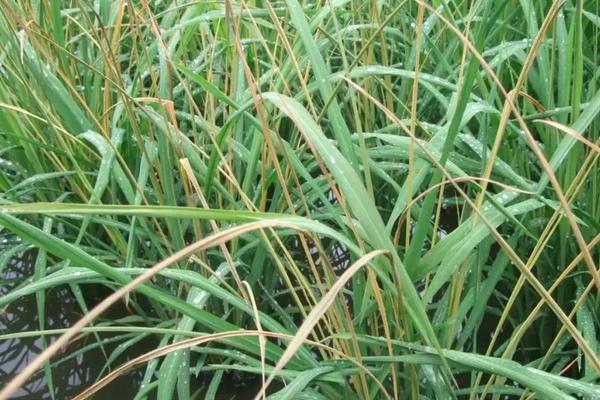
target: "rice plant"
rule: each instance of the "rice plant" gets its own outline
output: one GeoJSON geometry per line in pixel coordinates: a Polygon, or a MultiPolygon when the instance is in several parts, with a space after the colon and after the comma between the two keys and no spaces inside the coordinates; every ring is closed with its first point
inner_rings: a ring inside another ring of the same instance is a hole
{"type": "Polygon", "coordinates": [[[0,0],[0,258],[2,311],[14,315],[33,309],[35,324],[2,326],[0,353],[4,361],[14,357],[15,340],[35,340],[34,358],[3,376],[0,398],[27,398],[34,381],[45,399],[124,397],[114,384],[128,378],[134,399],[600,399],[599,295],[600,283],[600,2],[592,0],[357,0],[43,1],[0,0]],[[99,354],[99,367],[65,392],[64,364],[92,353],[99,354]],[[52,307],[57,291],[65,291],[73,317],[58,328],[52,307]],[[19,256],[29,260],[25,271],[15,275],[13,261],[19,256]]]}

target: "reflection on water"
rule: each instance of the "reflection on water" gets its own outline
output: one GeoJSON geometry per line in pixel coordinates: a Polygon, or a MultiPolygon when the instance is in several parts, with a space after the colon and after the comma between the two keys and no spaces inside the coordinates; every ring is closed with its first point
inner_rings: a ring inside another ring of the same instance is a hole
{"type": "MultiPolygon", "coordinates": [[[[104,368],[111,354],[124,339],[119,338],[117,334],[101,334],[104,351],[97,344],[94,335],[88,335],[83,339],[77,341],[52,358],[51,373],[55,400],[70,399],[95,382],[108,371],[104,368]]],[[[43,339],[39,336],[23,338],[0,340],[0,386],[3,386],[38,355],[44,347],[43,339]]],[[[81,309],[69,286],[62,286],[45,291],[45,329],[61,329],[71,327],[81,316],[81,309]]],[[[14,301],[0,313],[0,335],[41,330],[35,294],[14,301]]],[[[252,399],[260,388],[261,382],[260,376],[235,372],[224,374],[214,400],[239,400],[252,399]]],[[[12,258],[3,270],[1,264],[0,297],[22,284],[34,274],[36,250],[27,250],[12,258]]],[[[133,399],[140,387],[145,371],[144,367],[135,368],[94,395],[94,399],[108,399],[112,400],[133,399]]],[[[52,399],[46,377],[43,371],[39,371],[30,381],[16,392],[11,398],[21,400],[41,400],[52,399]]],[[[110,363],[113,368],[134,357],[148,351],[157,345],[155,341],[148,339],[128,348],[121,357],[110,363]]],[[[198,377],[190,382],[195,398],[204,398],[214,372],[201,372],[198,377]]],[[[89,309],[102,298],[109,294],[108,290],[97,285],[82,285],[89,309]]],[[[113,306],[106,318],[117,318],[125,315],[124,307],[115,310],[113,306]]],[[[280,389],[279,384],[271,384],[271,390],[280,389]]],[[[146,398],[151,399],[156,397],[153,390],[146,398]]],[[[0,256],[2,250],[0,237],[0,256]]],[[[53,337],[47,337],[50,343],[53,337]]]]}
{"type": "MultiPolygon", "coordinates": [[[[92,334],[73,343],[52,358],[51,370],[55,399],[69,399],[97,380],[100,374],[106,374],[105,365],[110,354],[118,344],[106,340],[103,352],[100,346],[94,345],[97,340],[92,334]],[[76,349],[86,349],[75,354],[76,349]]],[[[39,336],[34,337],[0,340],[0,385],[3,386],[38,355],[43,350],[44,340],[39,336]]],[[[67,328],[76,322],[82,315],[78,302],[68,286],[60,286],[45,292],[45,329],[58,329],[67,328]]],[[[0,312],[0,335],[14,333],[41,330],[35,294],[18,299],[0,312]]],[[[33,275],[36,251],[28,250],[12,258],[2,271],[0,286],[0,295],[4,295],[33,275]]],[[[139,387],[144,371],[140,367],[122,378],[115,381],[95,396],[94,399],[124,399],[133,398],[139,387]]],[[[12,398],[23,400],[52,399],[44,371],[39,371],[30,381],[16,392],[12,398]]],[[[130,349],[126,353],[130,356],[140,354],[144,348],[144,344],[130,349]]],[[[125,360],[122,356],[112,366],[118,365],[125,360]]],[[[110,335],[103,334],[100,339],[110,339],[110,335]]],[[[48,342],[52,341],[53,337],[48,337],[48,342]]]]}

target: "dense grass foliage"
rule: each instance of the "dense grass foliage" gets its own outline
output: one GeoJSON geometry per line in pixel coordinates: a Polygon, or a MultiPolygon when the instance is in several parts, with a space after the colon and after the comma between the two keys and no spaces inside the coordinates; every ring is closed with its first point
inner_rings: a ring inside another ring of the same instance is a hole
{"type": "Polygon", "coordinates": [[[0,393],[6,397],[33,375],[45,377],[48,392],[55,394],[53,366],[65,359],[117,340],[120,346],[106,353],[104,372],[83,388],[79,398],[86,398],[132,368],[144,370],[137,398],[221,399],[233,379],[259,379],[258,388],[235,398],[306,399],[527,399],[600,398],[599,288],[600,194],[600,2],[576,0],[402,0],[80,1],[1,1],[0,13],[0,269],[23,250],[36,255],[32,275],[10,284],[11,290],[0,299],[4,309],[25,296],[34,296],[40,323],[36,331],[2,333],[1,340],[40,335],[44,354],[0,393]],[[83,319],[70,330],[47,330],[46,295],[65,286],[75,294],[83,319]],[[151,341],[154,350],[128,361],[119,357],[140,340],[151,341]],[[100,285],[115,295],[98,304],[85,292],[100,285]],[[103,312],[116,301],[126,305],[128,313],[114,318],[103,312]]]}

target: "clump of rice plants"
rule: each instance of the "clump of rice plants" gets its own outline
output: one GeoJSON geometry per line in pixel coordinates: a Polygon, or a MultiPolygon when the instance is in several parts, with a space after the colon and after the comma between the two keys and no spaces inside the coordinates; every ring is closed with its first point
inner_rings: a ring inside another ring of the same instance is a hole
{"type": "MultiPolygon", "coordinates": [[[[28,2],[3,0],[0,9],[0,252],[2,310],[18,310],[21,299],[33,299],[35,324],[24,329],[2,329],[0,343],[35,338],[35,357],[2,377],[1,398],[9,398],[36,379],[45,398],[60,398],[59,365],[98,350],[102,370],[77,382],[74,399],[120,395],[113,384],[123,376],[134,380],[134,399],[534,399],[600,398],[599,312],[600,266],[600,5],[599,1],[440,0],[383,0],[67,1],[28,2]],[[78,317],[58,330],[48,302],[58,290],[67,292],[78,317]],[[27,254],[30,268],[17,275],[10,272],[11,260],[27,254]]],[[[13,347],[0,346],[8,360],[13,347]]]]}

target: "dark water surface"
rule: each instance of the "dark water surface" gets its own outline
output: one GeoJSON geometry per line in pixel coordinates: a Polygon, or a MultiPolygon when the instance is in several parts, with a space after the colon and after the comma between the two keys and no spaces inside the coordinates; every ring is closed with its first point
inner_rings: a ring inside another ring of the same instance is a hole
{"type": "MultiPolygon", "coordinates": [[[[97,380],[107,361],[107,356],[119,343],[105,345],[104,352],[96,345],[96,337],[87,334],[85,338],[77,340],[51,359],[51,372],[56,399],[69,399],[97,380]],[[73,357],[74,352],[87,346],[92,348],[73,357]]],[[[42,351],[45,340],[39,336],[24,338],[0,340],[0,385],[4,386],[42,351]]],[[[45,292],[45,329],[61,329],[70,327],[82,316],[80,307],[69,286],[62,286],[45,292]]],[[[0,335],[40,330],[40,323],[35,295],[30,295],[13,302],[0,313],[0,335]]],[[[33,275],[36,252],[31,249],[12,258],[1,274],[0,295],[5,295],[25,279],[33,275]]],[[[143,375],[143,369],[136,369],[112,383],[96,395],[94,399],[129,399],[135,396],[143,375]]],[[[24,386],[13,395],[13,399],[28,400],[51,399],[45,374],[41,370],[24,386]]],[[[126,353],[130,356],[140,354],[147,348],[148,343],[141,343],[126,353]]],[[[102,335],[100,339],[109,339],[111,335],[102,335]]],[[[97,290],[91,290],[97,294],[102,294],[97,290]]],[[[110,310],[119,313],[123,310],[110,310]]],[[[53,337],[45,339],[51,341],[53,337]]]]}
{"type": "MultiPolygon", "coordinates": [[[[70,399],[108,373],[106,366],[108,357],[125,339],[122,333],[100,333],[100,338],[104,343],[103,350],[98,346],[96,336],[89,334],[76,340],[51,359],[51,371],[55,400],[70,399]]],[[[0,387],[5,386],[15,375],[29,364],[44,349],[44,339],[38,335],[30,337],[0,340],[0,387]]],[[[45,330],[69,328],[82,317],[81,308],[69,286],[65,285],[45,291],[45,330]]],[[[0,312],[0,335],[40,331],[40,321],[35,294],[17,299],[0,312]]],[[[7,294],[34,274],[36,250],[28,250],[11,259],[0,274],[0,296],[7,294]]],[[[253,399],[262,384],[259,376],[245,374],[224,374],[215,400],[238,400],[253,399]]],[[[93,396],[97,400],[133,399],[139,390],[146,368],[138,367],[117,379],[93,396]]],[[[28,382],[13,395],[12,399],[25,400],[43,400],[52,399],[44,371],[38,371],[28,382]]],[[[149,336],[146,340],[127,348],[122,356],[111,362],[113,368],[158,346],[158,340],[149,336]]],[[[79,285],[85,294],[88,310],[112,292],[102,285],[79,285]]],[[[191,388],[196,398],[202,398],[211,377],[210,372],[191,380],[191,388]]],[[[121,302],[102,316],[112,320],[130,315],[121,302]]],[[[45,336],[49,344],[57,336],[45,336]]],[[[151,399],[156,398],[154,390],[146,398],[151,399]]]]}

